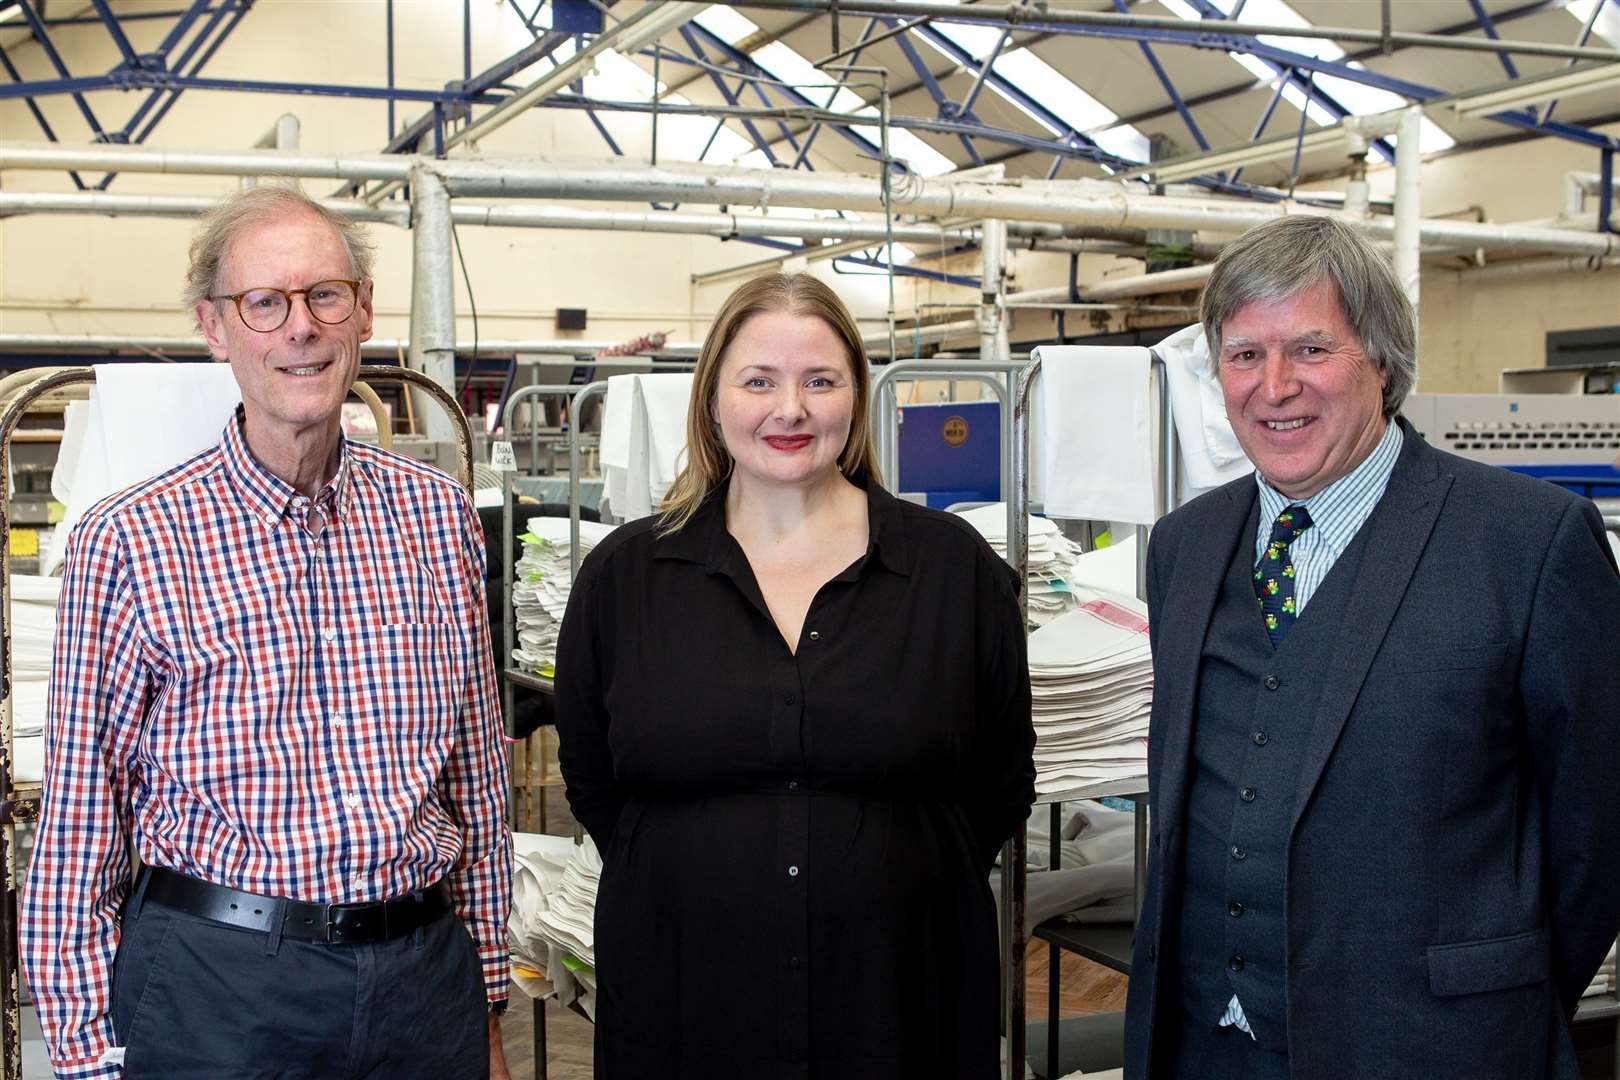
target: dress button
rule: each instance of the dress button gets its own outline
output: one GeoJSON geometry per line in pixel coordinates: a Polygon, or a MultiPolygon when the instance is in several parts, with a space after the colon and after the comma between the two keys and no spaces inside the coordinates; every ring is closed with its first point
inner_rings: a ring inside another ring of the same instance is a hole
{"type": "Polygon", "coordinates": [[[1280,678],[1274,674],[1269,674],[1263,679],[1263,684],[1267,690],[1274,691],[1278,689],[1280,685],[1280,678]]]}
{"type": "Polygon", "coordinates": [[[1234,918],[1240,918],[1245,912],[1245,907],[1241,902],[1233,901],[1229,903],[1228,910],[1229,915],[1234,918]]]}
{"type": "Polygon", "coordinates": [[[1234,845],[1230,850],[1231,858],[1236,861],[1241,861],[1247,858],[1247,852],[1240,847],[1234,845]]]}
{"type": "Polygon", "coordinates": [[[810,640],[814,641],[819,640],[820,636],[818,631],[811,631],[808,636],[810,640]]]}
{"type": "Polygon", "coordinates": [[[790,877],[796,878],[799,874],[799,868],[795,865],[791,865],[787,868],[787,872],[790,877]]]}
{"type": "Polygon", "coordinates": [[[1240,792],[1240,798],[1245,802],[1253,802],[1257,796],[1257,790],[1252,787],[1243,787],[1240,792]]]}
{"type": "Polygon", "coordinates": [[[1234,956],[1229,959],[1228,964],[1229,969],[1233,972],[1240,972],[1244,969],[1245,963],[1244,959],[1240,956],[1234,956]]]}
{"type": "Polygon", "coordinates": [[[1256,746],[1265,746],[1269,741],[1269,737],[1265,731],[1255,731],[1252,735],[1252,740],[1256,746]]]}

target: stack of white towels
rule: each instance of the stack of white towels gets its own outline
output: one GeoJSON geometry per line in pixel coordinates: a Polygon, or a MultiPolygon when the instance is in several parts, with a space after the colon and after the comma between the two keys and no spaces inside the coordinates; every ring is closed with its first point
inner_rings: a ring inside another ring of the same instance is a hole
{"type": "Polygon", "coordinates": [[[10,585],[12,641],[12,695],[9,701],[13,726],[13,779],[18,782],[39,782],[43,776],[43,734],[47,708],[48,686],[56,624],[56,609],[62,582],[57,578],[13,574],[10,585]]]}
{"type": "MultiPolygon", "coordinates": [[[[554,676],[557,635],[567,606],[572,584],[570,569],[571,534],[569,519],[538,517],[529,519],[526,533],[520,537],[524,545],[523,554],[515,564],[512,603],[517,640],[512,656],[513,665],[523,670],[548,677],[554,676]]],[[[614,530],[612,526],[582,521],[580,525],[580,560],[584,559],[591,549],[614,530]]]]}
{"type": "MultiPolygon", "coordinates": [[[[1069,583],[1075,560],[1082,554],[1079,545],[1065,537],[1053,520],[1031,515],[1029,519],[1029,557],[1026,580],[1029,620],[1032,626],[1042,626],[1076,607],[1069,583]]],[[[997,554],[1006,559],[1010,541],[1007,534],[1007,507],[1005,503],[995,503],[958,513],[983,536],[997,554]]]]}
{"type": "Polygon", "coordinates": [[[1075,610],[1036,630],[1029,638],[1029,663],[1037,744],[1034,752],[1037,790],[1044,797],[1092,784],[1145,776],[1147,737],[1153,682],[1146,605],[1129,595],[1085,589],[1075,610]]]}
{"type": "Polygon", "coordinates": [[[1617,966],[1617,956],[1615,947],[1611,946],[1607,957],[1599,969],[1591,984],[1582,996],[1587,997],[1604,994],[1613,994],[1617,992],[1616,974],[1617,966]]]}

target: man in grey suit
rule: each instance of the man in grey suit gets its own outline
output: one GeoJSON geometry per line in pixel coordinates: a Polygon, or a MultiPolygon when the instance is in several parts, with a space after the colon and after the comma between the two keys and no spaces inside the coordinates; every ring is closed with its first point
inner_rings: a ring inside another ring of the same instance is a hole
{"type": "Polygon", "coordinates": [[[1224,251],[1204,292],[1201,315],[1233,428],[1258,472],[1201,497],[1161,521],[1152,533],[1147,576],[1156,683],[1150,734],[1151,858],[1128,991],[1127,1080],[1441,1080],[1571,1080],[1579,1076],[1567,1023],[1620,926],[1620,581],[1594,505],[1550,484],[1434,450],[1397,412],[1415,376],[1415,317],[1384,256],[1352,227],[1330,218],[1288,217],[1250,231],[1224,251]]]}

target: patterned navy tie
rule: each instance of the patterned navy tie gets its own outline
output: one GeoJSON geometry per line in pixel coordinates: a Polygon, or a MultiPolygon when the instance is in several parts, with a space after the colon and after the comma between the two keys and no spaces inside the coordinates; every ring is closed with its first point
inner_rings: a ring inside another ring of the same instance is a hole
{"type": "Polygon", "coordinates": [[[1296,573],[1289,550],[1292,543],[1312,522],[1308,511],[1301,505],[1290,505],[1281,512],[1274,523],[1269,542],[1254,571],[1254,586],[1268,635],[1275,649],[1279,647],[1298,615],[1295,595],[1296,573]]]}

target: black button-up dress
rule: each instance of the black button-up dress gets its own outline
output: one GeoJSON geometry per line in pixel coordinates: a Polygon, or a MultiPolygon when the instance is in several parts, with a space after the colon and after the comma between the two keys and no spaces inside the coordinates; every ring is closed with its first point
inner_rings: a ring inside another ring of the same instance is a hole
{"type": "Polygon", "coordinates": [[[650,518],[620,528],[584,560],[557,646],[559,758],[571,806],[604,855],[594,932],[598,981],[596,1075],[607,1080],[826,1078],[841,1080],[992,1079],[998,1070],[998,941],[988,877],[996,851],[1028,811],[1034,797],[1030,695],[1015,576],[966,522],[900,501],[869,483],[868,553],[818,591],[793,654],[772,621],[744,552],[726,530],[722,490],[678,533],[659,537],[650,518]]]}

